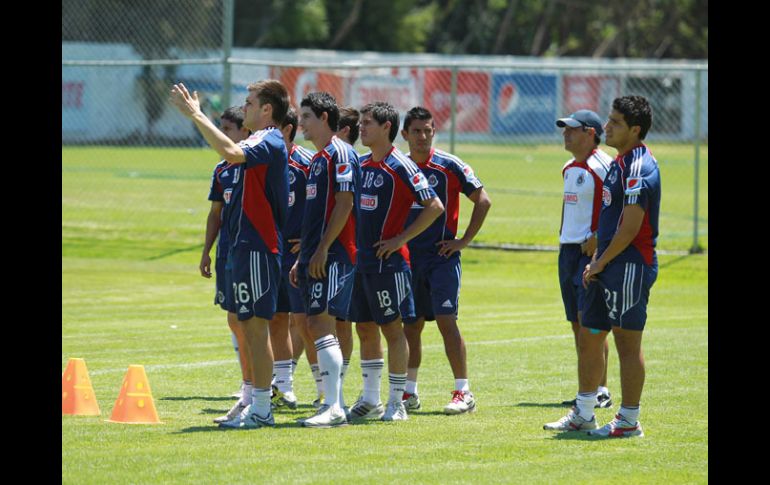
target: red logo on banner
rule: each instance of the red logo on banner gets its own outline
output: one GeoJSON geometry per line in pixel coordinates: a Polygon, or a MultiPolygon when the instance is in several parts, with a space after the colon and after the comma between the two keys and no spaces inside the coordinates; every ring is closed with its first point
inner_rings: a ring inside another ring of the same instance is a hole
{"type": "Polygon", "coordinates": [[[502,116],[506,116],[516,108],[519,97],[517,88],[515,84],[511,82],[502,85],[498,98],[498,111],[502,116]]]}

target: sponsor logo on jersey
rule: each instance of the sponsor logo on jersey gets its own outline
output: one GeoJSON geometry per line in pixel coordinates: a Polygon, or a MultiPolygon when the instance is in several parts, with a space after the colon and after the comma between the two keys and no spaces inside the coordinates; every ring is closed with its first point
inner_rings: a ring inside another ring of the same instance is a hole
{"type": "Polygon", "coordinates": [[[296,177],[294,173],[290,169],[288,176],[289,185],[290,184],[294,184],[296,180],[296,177]]]}
{"type": "Polygon", "coordinates": [[[306,198],[307,200],[311,200],[315,198],[317,193],[317,189],[316,184],[308,184],[306,187],[306,198]]]}
{"type": "Polygon", "coordinates": [[[438,181],[437,177],[433,174],[431,174],[428,179],[428,182],[431,187],[435,187],[438,185],[438,181]]]}
{"type": "Polygon", "coordinates": [[[230,204],[231,199],[232,195],[232,188],[229,188],[224,191],[223,196],[224,200],[226,204],[230,204]]]}
{"type": "Polygon", "coordinates": [[[338,183],[348,182],[352,182],[352,169],[350,163],[344,163],[336,165],[336,173],[337,171],[336,179],[338,183]]]}
{"type": "Polygon", "coordinates": [[[581,173],[578,178],[576,183],[577,183],[578,187],[579,186],[583,184],[585,180],[585,177],[583,173],[581,173]]]}
{"type": "Polygon", "coordinates": [[[578,195],[579,194],[575,193],[568,192],[564,194],[564,203],[573,205],[578,203],[578,195]]]}
{"type": "Polygon", "coordinates": [[[220,177],[227,177],[229,174],[227,169],[223,171],[220,175],[220,177]]]}
{"type": "Polygon", "coordinates": [[[412,176],[411,180],[412,184],[416,191],[424,190],[429,188],[428,182],[423,173],[419,172],[412,176]]]}
{"type": "Polygon", "coordinates": [[[291,207],[294,205],[295,201],[295,195],[294,191],[290,191],[289,193],[288,206],[291,207]]]}
{"type": "Polygon", "coordinates": [[[606,207],[610,206],[612,201],[612,197],[611,192],[607,186],[604,186],[603,189],[602,196],[603,202],[603,206],[606,207]]]}
{"type": "Polygon", "coordinates": [[[374,186],[379,188],[380,187],[384,184],[384,180],[381,174],[378,174],[374,181],[374,186]]]}
{"type": "Polygon", "coordinates": [[[628,178],[626,186],[625,195],[632,196],[640,194],[642,186],[642,179],[638,177],[636,178],[628,178]]]}
{"type": "Polygon", "coordinates": [[[376,195],[362,194],[360,198],[360,208],[363,210],[375,210],[378,206],[378,196],[376,195]]]}

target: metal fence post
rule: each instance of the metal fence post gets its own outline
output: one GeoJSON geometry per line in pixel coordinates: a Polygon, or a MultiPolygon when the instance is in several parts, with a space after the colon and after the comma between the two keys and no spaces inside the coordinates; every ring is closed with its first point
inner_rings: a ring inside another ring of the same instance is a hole
{"type": "Polygon", "coordinates": [[[700,140],[701,86],[701,75],[703,71],[696,71],[695,95],[695,132],[694,149],[695,153],[694,176],[694,215],[693,244],[690,250],[690,254],[697,253],[702,253],[703,249],[698,242],[698,227],[699,205],[699,170],[700,140]]]}
{"type": "Polygon", "coordinates": [[[457,108],[457,94],[458,72],[458,66],[453,66],[451,73],[451,98],[450,139],[450,147],[449,149],[450,153],[455,153],[456,118],[457,108]]]}
{"type": "Polygon", "coordinates": [[[222,43],[223,55],[222,53],[223,75],[222,84],[223,88],[222,99],[222,108],[226,109],[231,106],[230,100],[231,96],[231,65],[229,61],[231,54],[233,41],[234,19],[234,0],[224,0],[223,24],[222,33],[223,31],[222,43]]]}

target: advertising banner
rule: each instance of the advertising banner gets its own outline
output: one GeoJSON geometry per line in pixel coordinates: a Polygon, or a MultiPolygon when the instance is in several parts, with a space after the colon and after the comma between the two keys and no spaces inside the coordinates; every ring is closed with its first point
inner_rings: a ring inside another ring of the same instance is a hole
{"type": "Polygon", "coordinates": [[[526,73],[518,74],[494,74],[492,78],[492,134],[552,134],[554,130],[554,121],[556,117],[556,100],[557,76],[552,74],[526,73]]]}

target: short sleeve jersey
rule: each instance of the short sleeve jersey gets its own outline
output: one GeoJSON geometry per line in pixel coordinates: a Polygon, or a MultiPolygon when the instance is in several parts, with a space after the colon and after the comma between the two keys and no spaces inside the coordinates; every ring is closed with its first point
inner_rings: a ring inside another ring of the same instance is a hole
{"type": "MultiPolygon", "coordinates": [[[[287,222],[284,231],[284,240],[295,239],[301,239],[301,230],[305,204],[306,190],[306,186],[313,154],[310,150],[295,144],[289,152],[288,167],[288,175],[289,187],[287,217],[287,222]]],[[[283,256],[284,266],[290,267],[296,259],[297,255],[289,251],[290,246],[286,246],[283,256]]]]}
{"type": "Polygon", "coordinates": [[[579,244],[584,242],[593,232],[597,231],[599,216],[602,206],[602,197],[603,181],[607,174],[613,159],[601,149],[595,149],[589,155],[585,161],[579,161],[573,158],[565,164],[562,170],[563,182],[563,204],[562,221],[560,231],[560,244],[579,244]]]}
{"type": "Polygon", "coordinates": [[[288,154],[281,131],[274,127],[269,127],[255,133],[238,144],[244,152],[245,161],[234,174],[233,186],[230,205],[226,205],[229,234],[232,248],[245,243],[255,250],[281,255],[283,246],[282,231],[286,222],[289,186],[288,181],[288,154]]]}
{"type": "Polygon", "coordinates": [[[429,184],[427,179],[414,162],[394,146],[382,161],[373,161],[371,152],[361,157],[361,188],[357,206],[359,217],[358,222],[357,241],[359,250],[357,271],[364,273],[394,273],[410,269],[409,252],[407,244],[386,259],[377,258],[374,244],[382,240],[388,240],[403,232],[412,204],[435,198],[436,194],[429,184]]]}
{"type": "MultiPolygon", "coordinates": [[[[357,189],[359,168],[357,155],[352,146],[334,136],[325,148],[314,155],[310,167],[306,190],[306,199],[302,227],[302,242],[299,261],[303,264],[308,263],[316,250],[326,229],[336,202],[335,196],[339,192],[353,192],[354,200],[357,189]]],[[[327,261],[356,265],[355,211],[352,210],[342,230],[329,248],[327,261]]]]}
{"type": "Polygon", "coordinates": [[[645,212],[642,224],[636,236],[631,243],[615,260],[625,262],[643,263],[649,265],[653,264],[657,237],[661,196],[661,181],[657,162],[646,145],[641,144],[624,154],[620,155],[613,160],[603,185],[603,207],[599,218],[598,235],[598,254],[600,255],[605,251],[621,222],[623,209],[627,205],[638,204],[645,212]]]}
{"type": "MultiPolygon", "coordinates": [[[[232,165],[224,159],[218,163],[213,171],[208,200],[214,202],[221,202],[227,205],[232,191],[232,165]]],[[[227,256],[227,250],[229,246],[229,239],[227,229],[227,221],[224,217],[228,213],[224,207],[220,214],[221,221],[217,244],[216,258],[223,258],[227,256]]]]}
{"type": "MultiPolygon", "coordinates": [[[[460,193],[470,196],[473,192],[484,186],[475,175],[473,169],[459,158],[441,150],[431,149],[428,159],[424,161],[417,161],[417,165],[425,176],[429,185],[435,192],[445,207],[445,212],[434,221],[427,229],[411,240],[408,244],[411,258],[416,262],[424,258],[438,257],[438,248],[435,244],[440,241],[454,239],[457,235],[460,201],[460,193]]],[[[405,227],[410,225],[419,215],[423,208],[420,204],[413,202],[405,227]]]]}

